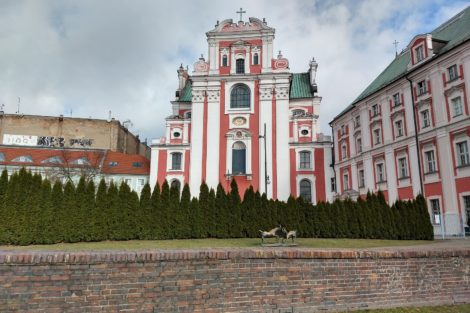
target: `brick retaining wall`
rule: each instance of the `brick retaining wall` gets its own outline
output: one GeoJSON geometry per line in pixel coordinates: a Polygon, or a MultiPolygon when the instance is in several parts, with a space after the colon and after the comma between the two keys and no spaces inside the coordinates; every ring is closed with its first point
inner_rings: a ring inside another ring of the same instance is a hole
{"type": "Polygon", "coordinates": [[[470,303],[470,250],[434,251],[323,251],[304,249],[261,248],[257,249],[171,250],[128,252],[24,252],[0,251],[0,312],[217,312],[318,312],[366,308],[429,304],[470,303]]]}

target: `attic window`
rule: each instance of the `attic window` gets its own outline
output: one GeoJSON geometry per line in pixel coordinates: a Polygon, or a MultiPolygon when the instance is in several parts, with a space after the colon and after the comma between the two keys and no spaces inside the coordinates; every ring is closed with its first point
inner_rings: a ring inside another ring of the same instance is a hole
{"type": "Polygon", "coordinates": [[[133,162],[132,165],[134,167],[142,167],[142,162],[133,162]]]}
{"type": "Polygon", "coordinates": [[[118,166],[118,162],[114,161],[110,161],[109,163],[109,167],[113,167],[118,166]]]}
{"type": "Polygon", "coordinates": [[[31,156],[29,155],[21,155],[23,156],[19,156],[13,159],[12,162],[27,163],[32,163],[33,161],[31,156]]]}
{"type": "Polygon", "coordinates": [[[421,45],[416,48],[415,49],[416,58],[416,62],[419,62],[423,60],[424,58],[424,50],[423,45],[421,45]]]}
{"type": "Polygon", "coordinates": [[[0,162],[5,162],[5,157],[4,153],[0,153],[0,162]]]}
{"type": "Polygon", "coordinates": [[[51,164],[61,164],[63,163],[62,159],[58,156],[53,156],[46,159],[44,160],[40,163],[51,164]]]}
{"type": "Polygon", "coordinates": [[[81,158],[75,159],[75,160],[71,162],[71,164],[76,165],[90,165],[90,163],[88,159],[89,158],[83,157],[79,157],[81,158]]]}

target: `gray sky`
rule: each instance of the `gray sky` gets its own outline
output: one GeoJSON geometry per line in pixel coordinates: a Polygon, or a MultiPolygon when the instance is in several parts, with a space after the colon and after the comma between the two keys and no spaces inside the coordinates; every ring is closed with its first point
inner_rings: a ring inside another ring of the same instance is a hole
{"type": "Polygon", "coordinates": [[[394,58],[395,50],[393,40],[399,41],[399,50],[404,49],[414,35],[432,30],[470,4],[470,1],[429,0],[425,1],[367,0],[362,1],[266,0],[227,1],[213,0],[175,0],[169,1],[131,0],[0,0],[0,100],[6,113],[16,113],[19,96],[21,100],[20,114],[58,115],[107,119],[110,109],[113,117],[122,121],[130,119],[134,125],[130,129],[143,138],[157,138],[163,135],[164,119],[169,114],[177,83],[176,70],[181,62],[191,68],[201,53],[207,54],[206,31],[211,30],[217,21],[231,18],[238,21],[236,11],[242,6],[248,13],[244,16],[265,17],[269,26],[276,28],[275,51],[282,50],[284,56],[288,58],[292,72],[306,72],[310,58],[315,57],[319,65],[317,80],[320,94],[323,98],[320,116],[322,131],[329,134],[328,122],[355,98],[394,58]]]}

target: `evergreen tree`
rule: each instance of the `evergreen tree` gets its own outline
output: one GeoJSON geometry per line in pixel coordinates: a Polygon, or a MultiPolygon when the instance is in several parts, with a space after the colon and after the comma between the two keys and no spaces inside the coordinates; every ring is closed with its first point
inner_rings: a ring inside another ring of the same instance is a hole
{"type": "Polygon", "coordinates": [[[63,196],[63,202],[60,209],[61,221],[64,223],[60,225],[58,231],[62,234],[64,242],[74,242],[78,241],[76,228],[77,214],[77,209],[75,191],[75,187],[72,182],[68,180],[64,187],[63,196]]]}
{"type": "Polygon", "coordinates": [[[244,237],[252,237],[250,238],[256,237],[259,227],[259,220],[255,213],[256,212],[255,203],[255,195],[252,185],[244,193],[243,201],[241,205],[242,235],[244,237]]]}
{"type": "Polygon", "coordinates": [[[138,222],[136,230],[137,231],[137,235],[139,239],[150,239],[151,237],[150,232],[151,228],[151,224],[149,222],[151,219],[152,206],[151,199],[151,189],[149,184],[147,182],[142,189],[140,195],[139,203],[138,222]]]}
{"type": "Polygon", "coordinates": [[[52,193],[51,184],[49,180],[46,179],[42,181],[40,192],[40,197],[39,206],[40,210],[35,222],[34,237],[34,243],[39,244],[48,244],[55,243],[51,237],[50,224],[54,223],[54,219],[52,215],[52,202],[51,195],[52,193]]]}
{"type": "Polygon", "coordinates": [[[160,205],[160,199],[161,193],[160,186],[157,181],[154,187],[151,198],[151,209],[149,222],[147,226],[148,228],[148,239],[157,239],[161,237],[162,231],[162,215],[160,205]]]}
{"type": "Polygon", "coordinates": [[[216,203],[216,196],[215,192],[213,188],[211,188],[209,193],[208,202],[208,207],[206,219],[207,223],[207,230],[206,230],[208,238],[215,238],[216,236],[216,223],[215,219],[216,203]]]}
{"type": "Polygon", "coordinates": [[[119,191],[116,185],[112,182],[111,182],[108,189],[107,194],[107,202],[108,208],[106,216],[107,226],[107,240],[119,240],[120,236],[120,225],[119,216],[120,204],[119,191]]]}
{"type": "Polygon", "coordinates": [[[107,193],[107,186],[103,177],[100,181],[96,194],[95,208],[92,215],[93,219],[92,228],[93,228],[94,240],[98,241],[102,241],[107,239],[110,231],[108,220],[111,216],[112,212],[110,209],[107,193]]]}
{"type": "Polygon", "coordinates": [[[191,196],[189,184],[185,184],[182,191],[181,199],[179,208],[179,212],[178,216],[179,216],[178,222],[179,224],[180,238],[185,238],[183,239],[191,238],[191,226],[192,220],[190,219],[191,203],[191,196]]]}
{"type": "Polygon", "coordinates": [[[95,193],[95,186],[94,181],[90,179],[87,183],[85,193],[83,198],[86,203],[87,204],[83,206],[85,215],[84,214],[83,221],[84,228],[83,231],[83,240],[88,241],[95,241],[94,222],[93,218],[95,209],[96,202],[95,193]]]}
{"type": "Polygon", "coordinates": [[[215,207],[216,213],[215,211],[216,221],[216,238],[229,238],[229,221],[230,215],[229,217],[228,199],[224,189],[220,183],[219,183],[217,187],[215,203],[215,207]]]}
{"type": "Polygon", "coordinates": [[[231,238],[239,238],[242,236],[241,231],[242,231],[241,222],[242,224],[241,217],[241,201],[237,183],[233,178],[230,185],[231,189],[229,195],[230,220],[229,230],[231,238]]]}
{"type": "Polygon", "coordinates": [[[207,236],[207,227],[208,229],[207,216],[208,210],[210,203],[209,196],[210,198],[209,189],[207,185],[204,181],[200,186],[199,199],[199,205],[197,206],[197,210],[192,209],[194,225],[193,230],[193,235],[197,238],[203,238],[207,236]]]}
{"type": "Polygon", "coordinates": [[[165,180],[162,185],[159,205],[160,219],[158,222],[160,227],[158,228],[162,231],[159,232],[159,239],[168,239],[170,230],[173,226],[170,221],[170,189],[167,181],[165,180]]]}
{"type": "Polygon", "coordinates": [[[52,244],[64,241],[64,234],[62,233],[62,229],[65,224],[63,209],[63,202],[64,198],[63,191],[63,184],[58,180],[54,182],[51,193],[51,212],[48,220],[52,221],[47,225],[47,230],[52,244]]]}
{"type": "Polygon", "coordinates": [[[176,184],[172,184],[170,191],[170,197],[168,215],[168,219],[171,226],[168,230],[168,237],[171,239],[180,238],[179,220],[181,219],[179,212],[180,200],[180,189],[176,184]]]}

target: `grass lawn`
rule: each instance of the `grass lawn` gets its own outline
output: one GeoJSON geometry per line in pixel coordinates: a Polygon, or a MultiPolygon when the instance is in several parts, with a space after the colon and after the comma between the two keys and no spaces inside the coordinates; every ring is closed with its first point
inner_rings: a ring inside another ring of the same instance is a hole
{"type": "Polygon", "coordinates": [[[369,310],[353,311],[359,313],[366,313],[364,312],[373,313],[470,313],[470,305],[465,305],[443,306],[429,307],[425,307],[403,308],[385,309],[375,310],[369,310]]]}
{"type": "MultiPolygon", "coordinates": [[[[151,249],[186,249],[209,248],[241,248],[260,247],[261,240],[258,238],[242,238],[240,239],[199,239],[177,240],[143,240],[121,241],[88,242],[78,243],[64,243],[49,245],[11,246],[0,246],[0,250],[58,250],[62,251],[97,250],[128,250],[151,249]]],[[[296,241],[298,247],[315,248],[368,248],[381,247],[404,246],[426,244],[433,244],[433,241],[401,240],[381,240],[359,239],[328,239],[306,238],[298,238],[296,241]]],[[[275,238],[268,241],[268,243],[276,243],[275,238]]]]}

